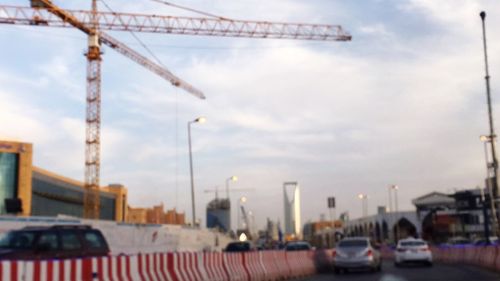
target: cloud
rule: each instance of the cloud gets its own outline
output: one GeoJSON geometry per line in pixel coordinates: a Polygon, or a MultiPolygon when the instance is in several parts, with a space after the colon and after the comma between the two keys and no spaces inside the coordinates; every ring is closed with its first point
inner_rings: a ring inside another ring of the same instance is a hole
{"type": "MultiPolygon", "coordinates": [[[[477,138],[487,130],[482,59],[478,11],[482,8],[493,11],[500,6],[492,2],[418,1],[407,0],[398,6],[405,17],[380,17],[376,21],[369,19],[372,2],[361,2],[354,12],[347,4],[335,3],[336,10],[345,13],[345,26],[354,26],[353,42],[306,44],[294,41],[238,40],[168,37],[172,42],[204,47],[214,44],[230,48],[226,51],[159,48],[155,50],[174,72],[206,93],[206,102],[196,99],[113,52],[105,53],[103,65],[102,183],[119,182],[128,186],[132,204],[146,206],[164,201],[167,207],[177,206],[182,210],[190,210],[189,177],[187,150],[187,122],[199,116],[206,116],[209,122],[192,126],[195,178],[199,216],[212,195],[202,194],[203,189],[219,185],[223,187],[228,176],[236,173],[241,179],[231,187],[250,187],[256,190],[248,193],[248,208],[253,210],[261,226],[267,216],[275,220],[282,212],[282,181],[298,180],[302,187],[304,220],[317,218],[325,209],[327,195],[336,196],[340,211],[349,210],[352,218],[360,215],[356,193],[370,193],[370,211],[386,203],[386,185],[397,183],[401,188],[401,209],[412,209],[410,200],[427,192],[455,187],[466,188],[481,184],[485,173],[482,146],[477,138]],[[366,16],[349,19],[349,15],[360,12],[366,16]],[[408,23],[418,19],[421,25],[414,26],[408,23]]],[[[61,53],[50,52],[53,43],[36,38],[44,52],[41,56],[34,47],[19,64],[20,70],[12,74],[15,63],[0,62],[0,97],[9,102],[0,104],[0,122],[7,124],[0,129],[2,135],[35,143],[35,163],[76,179],[83,178],[85,63],[79,43],[64,35],[58,39],[71,44],[61,53]],[[36,75],[16,75],[29,70],[36,75]]],[[[213,6],[212,13],[278,20],[314,21],[326,16],[318,12],[332,6],[321,1],[246,1],[242,2],[201,1],[201,8],[213,6]]],[[[491,72],[498,73],[500,40],[495,36],[498,20],[488,16],[490,31],[491,72]]],[[[150,12],[153,6],[130,1],[125,8],[135,12],[150,12]]],[[[165,44],[165,37],[146,36],[148,44],[165,44]]],[[[26,47],[34,34],[16,40],[26,47]]],[[[85,1],[78,1],[68,5],[86,7],[85,1]]],[[[493,74],[492,89],[500,88],[493,74]]],[[[159,13],[170,9],[155,7],[159,13]]],[[[194,5],[189,1],[183,1],[182,5],[194,5]]],[[[495,121],[500,113],[495,110],[495,121]]]]}
{"type": "Polygon", "coordinates": [[[364,26],[360,27],[360,31],[362,32],[370,35],[381,36],[387,37],[392,36],[392,33],[388,31],[386,26],[384,24],[380,23],[377,24],[364,26]]]}
{"type": "Polygon", "coordinates": [[[456,1],[450,0],[439,1],[425,0],[411,0],[401,5],[402,9],[412,9],[424,11],[426,15],[435,19],[443,23],[452,24],[459,28],[470,27],[469,25],[471,16],[478,16],[482,6],[489,1],[474,1],[460,0],[456,1]]]}

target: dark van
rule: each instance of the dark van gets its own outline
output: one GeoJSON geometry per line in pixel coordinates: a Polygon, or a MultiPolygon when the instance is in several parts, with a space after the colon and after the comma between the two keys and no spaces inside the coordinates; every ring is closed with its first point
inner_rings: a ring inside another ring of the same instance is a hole
{"type": "Polygon", "coordinates": [[[10,231],[2,235],[0,239],[0,260],[11,259],[17,260],[48,259],[58,259],[75,258],[104,256],[109,255],[109,247],[103,235],[98,229],[94,229],[86,225],[56,225],[52,226],[26,227],[22,229],[10,231]]]}

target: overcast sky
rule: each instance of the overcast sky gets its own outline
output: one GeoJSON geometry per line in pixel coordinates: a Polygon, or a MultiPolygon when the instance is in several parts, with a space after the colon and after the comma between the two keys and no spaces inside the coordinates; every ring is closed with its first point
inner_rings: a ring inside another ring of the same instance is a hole
{"type": "MultiPolygon", "coordinates": [[[[338,24],[353,35],[353,42],[323,42],[182,36],[178,35],[144,34],[138,35],[170,70],[205,92],[207,99],[202,101],[178,89],[111,49],[104,47],[102,79],[102,184],[121,183],[128,187],[131,206],[149,206],[163,202],[167,208],[176,207],[191,217],[187,134],[187,122],[203,115],[209,122],[192,127],[197,216],[205,219],[205,205],[215,195],[202,192],[220,185],[221,194],[226,180],[231,174],[240,177],[230,188],[248,188],[254,191],[232,193],[233,205],[243,195],[247,197],[247,208],[253,212],[260,227],[268,217],[274,220],[283,217],[283,181],[298,181],[301,189],[303,221],[319,219],[320,213],[328,213],[326,197],[337,197],[337,214],[348,210],[352,219],[361,215],[361,203],[356,195],[365,192],[369,197],[369,214],[375,213],[377,205],[387,205],[389,184],[399,185],[399,209],[413,210],[412,199],[433,191],[449,192],[453,190],[482,186],[485,175],[484,151],[478,135],[488,133],[481,31],[480,10],[487,11],[492,97],[498,130],[500,78],[500,2],[495,0],[368,0],[358,1],[316,0],[245,0],[233,1],[211,0],[177,0],[175,3],[231,18],[259,20],[338,24]]],[[[83,180],[85,117],[85,59],[86,37],[79,31],[71,29],[0,25],[0,124],[0,137],[34,143],[34,165],[77,179],[83,180]]],[[[106,0],[107,4],[116,11],[178,15],[193,15],[147,0],[106,0]]],[[[88,9],[90,0],[56,1],[63,8],[88,9]]],[[[114,36],[140,52],[146,53],[130,34],[114,32],[114,36]]],[[[28,5],[29,1],[1,0],[1,4],[28,5]]]]}

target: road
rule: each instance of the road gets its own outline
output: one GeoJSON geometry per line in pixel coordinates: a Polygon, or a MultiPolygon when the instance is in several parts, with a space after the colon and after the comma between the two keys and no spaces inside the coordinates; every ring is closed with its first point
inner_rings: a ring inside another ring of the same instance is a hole
{"type": "Polygon", "coordinates": [[[378,273],[362,272],[351,272],[346,274],[336,275],[332,273],[316,275],[308,278],[302,279],[300,281],[327,281],[335,280],[342,281],[346,280],[351,281],[496,281],[500,280],[500,274],[498,273],[471,266],[436,264],[432,267],[414,266],[409,266],[401,268],[397,268],[391,263],[385,261],[382,272],[378,273]]]}

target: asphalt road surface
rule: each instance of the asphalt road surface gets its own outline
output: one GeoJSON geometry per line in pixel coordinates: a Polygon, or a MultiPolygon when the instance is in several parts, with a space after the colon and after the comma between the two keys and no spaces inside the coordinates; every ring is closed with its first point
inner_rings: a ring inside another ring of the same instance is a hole
{"type": "Polygon", "coordinates": [[[417,265],[406,266],[401,268],[396,268],[391,262],[384,262],[382,272],[373,273],[360,271],[356,272],[352,272],[336,275],[332,273],[316,275],[308,278],[302,279],[299,281],[331,281],[329,280],[348,281],[500,281],[500,274],[495,272],[472,266],[456,265],[436,264],[432,267],[428,267],[417,265]]]}

